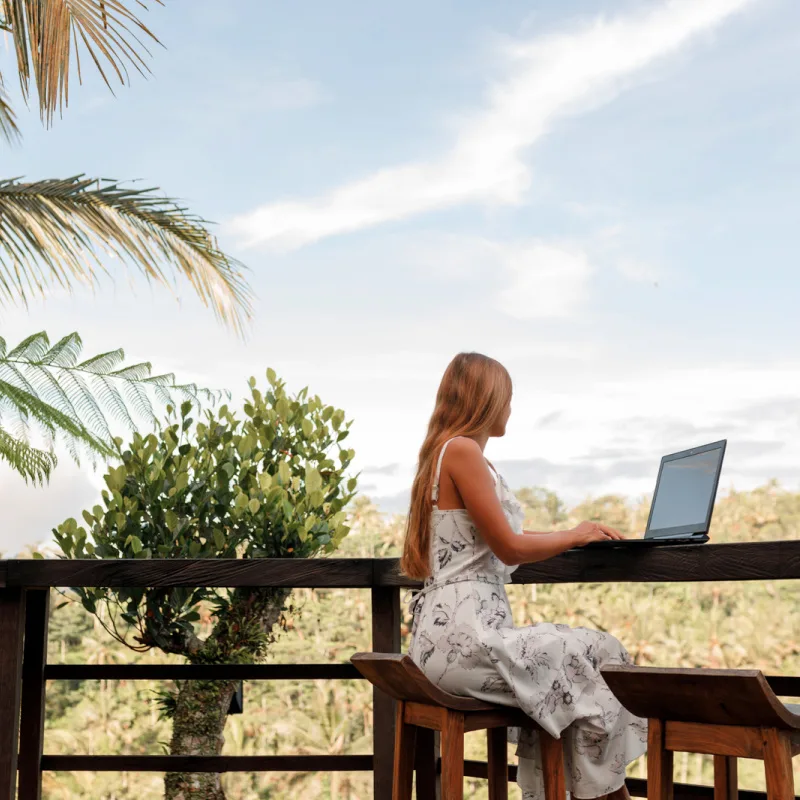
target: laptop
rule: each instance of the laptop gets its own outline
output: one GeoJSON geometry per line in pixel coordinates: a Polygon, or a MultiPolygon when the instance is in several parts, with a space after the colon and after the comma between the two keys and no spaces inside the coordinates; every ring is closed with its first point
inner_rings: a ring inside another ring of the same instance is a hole
{"type": "Polygon", "coordinates": [[[647,525],[643,538],[593,542],[580,549],[589,549],[613,547],[648,546],[703,543],[708,541],[708,535],[727,439],[664,456],[661,461],[647,525]]]}

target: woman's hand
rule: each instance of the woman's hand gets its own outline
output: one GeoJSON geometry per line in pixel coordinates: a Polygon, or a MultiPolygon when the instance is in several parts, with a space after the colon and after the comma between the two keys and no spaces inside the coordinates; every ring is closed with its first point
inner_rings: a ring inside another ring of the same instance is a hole
{"type": "Polygon", "coordinates": [[[624,538],[619,532],[608,526],[595,522],[583,521],[576,526],[572,531],[575,536],[575,546],[579,547],[595,541],[614,540],[620,540],[624,538]]]}

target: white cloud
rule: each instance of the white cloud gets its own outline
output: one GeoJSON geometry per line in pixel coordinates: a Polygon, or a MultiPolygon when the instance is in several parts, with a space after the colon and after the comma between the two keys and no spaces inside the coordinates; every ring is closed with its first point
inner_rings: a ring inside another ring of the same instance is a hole
{"type": "Polygon", "coordinates": [[[579,249],[566,245],[556,245],[535,241],[524,245],[503,248],[508,285],[494,296],[494,303],[497,309],[511,316],[522,319],[541,318],[567,318],[581,309],[586,298],[587,283],[592,270],[586,255],[579,249]]]}
{"type": "Polygon", "coordinates": [[[634,282],[658,283],[660,276],[660,272],[654,265],[641,261],[630,259],[622,259],[617,264],[617,269],[622,276],[634,282]]]}
{"type": "Polygon", "coordinates": [[[521,319],[555,319],[568,317],[581,309],[587,296],[588,281],[593,271],[586,253],[575,244],[568,242],[550,242],[538,239],[499,241],[471,235],[428,234],[405,239],[397,244],[398,260],[439,280],[472,280],[497,289],[488,293],[492,307],[505,315],[521,319]]]}
{"type": "Polygon", "coordinates": [[[613,19],[598,18],[570,32],[509,42],[504,46],[510,74],[489,87],[485,108],[463,118],[459,134],[450,151],[437,159],[389,167],[311,200],[270,203],[233,219],[227,228],[247,246],[267,244],[279,248],[294,248],[330,236],[465,203],[519,203],[530,183],[530,172],[523,158],[525,151],[546,133],[556,119],[610,101],[655,61],[678,50],[696,35],[712,29],[753,0],[669,0],[651,6],[647,11],[613,19]]]}

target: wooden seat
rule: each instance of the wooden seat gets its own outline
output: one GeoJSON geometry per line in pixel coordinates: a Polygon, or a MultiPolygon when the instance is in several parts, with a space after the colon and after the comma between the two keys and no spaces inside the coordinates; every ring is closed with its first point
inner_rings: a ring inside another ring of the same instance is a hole
{"type": "MultiPolygon", "coordinates": [[[[487,730],[489,793],[490,800],[508,800],[507,730],[509,726],[532,727],[535,723],[519,709],[490,704],[472,698],[452,695],[433,685],[407,654],[357,653],[350,659],[359,672],[375,686],[397,701],[392,800],[411,800],[416,740],[420,731],[438,731],[441,735],[441,800],[462,800],[464,771],[464,733],[476,730],[487,730]]],[[[564,800],[565,794],[562,743],[540,730],[545,781],[546,800],[564,800]]]]}
{"type": "Polygon", "coordinates": [[[737,796],[737,757],[761,759],[765,764],[768,800],[794,800],[794,784],[791,758],[800,750],[793,741],[800,729],[800,716],[794,712],[799,706],[787,706],[780,702],[762,672],[755,670],[679,669],[614,666],[602,669],[602,674],[614,694],[629,711],[649,720],[647,768],[648,776],[648,800],[671,800],[673,785],[672,764],[673,752],[693,752],[714,755],[715,800],[734,800],[737,796]]]}

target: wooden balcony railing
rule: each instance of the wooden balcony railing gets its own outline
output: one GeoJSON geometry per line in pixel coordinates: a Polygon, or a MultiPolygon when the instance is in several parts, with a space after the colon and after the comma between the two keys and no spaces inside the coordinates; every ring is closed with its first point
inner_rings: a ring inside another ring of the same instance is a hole
{"type": "MultiPolygon", "coordinates": [[[[48,665],[46,661],[50,587],[243,587],[270,586],[348,588],[370,588],[372,599],[372,648],[380,653],[400,651],[400,589],[419,585],[400,576],[395,559],[227,560],[47,560],[0,560],[0,800],[40,800],[43,770],[104,771],[373,771],[375,799],[390,799],[394,728],[393,701],[376,690],[374,694],[374,742],[372,755],[304,756],[110,756],[42,754],[46,680],[84,679],[169,680],[204,679],[283,680],[359,679],[350,664],[260,665],[48,665]]],[[[739,581],[800,578],[800,541],[662,547],[637,551],[572,551],[543,563],[521,566],[514,574],[514,583],[535,584],[553,583],[739,581]]],[[[800,678],[777,676],[769,680],[777,694],[800,696],[800,678]]],[[[676,784],[676,795],[687,800],[713,797],[711,787],[676,784]]],[[[486,763],[467,762],[466,776],[486,777],[486,763]]],[[[646,796],[646,781],[633,779],[628,782],[632,795],[646,796]]],[[[740,800],[765,800],[762,792],[740,792],[740,800]]]]}

